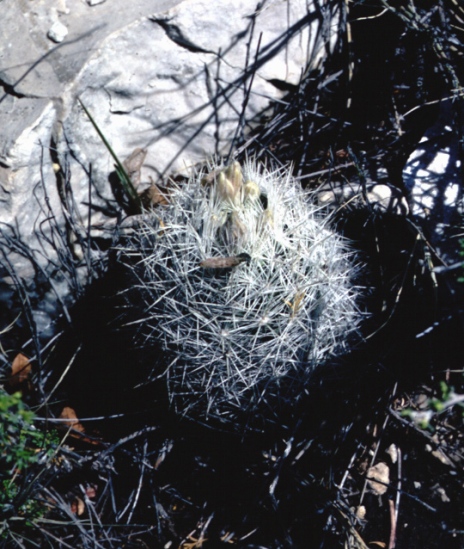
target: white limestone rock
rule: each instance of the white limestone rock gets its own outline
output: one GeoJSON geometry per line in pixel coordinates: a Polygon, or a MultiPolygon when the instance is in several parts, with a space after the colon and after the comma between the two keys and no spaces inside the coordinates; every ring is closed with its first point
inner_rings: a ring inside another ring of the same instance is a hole
{"type": "Polygon", "coordinates": [[[0,199],[2,206],[0,217],[0,222],[18,226],[20,233],[26,237],[32,237],[34,229],[47,215],[43,212],[46,208],[43,197],[47,194],[51,205],[56,211],[56,216],[60,217],[61,207],[56,191],[56,185],[51,185],[50,181],[55,181],[49,149],[50,133],[57,113],[51,100],[43,99],[33,101],[27,98],[19,98],[13,97],[9,104],[9,117],[16,131],[10,140],[4,140],[0,146],[0,163],[4,166],[0,176],[0,199]]]}
{"type": "Polygon", "coordinates": [[[409,207],[405,198],[399,193],[398,189],[386,184],[369,181],[364,186],[358,183],[352,184],[348,184],[345,182],[332,183],[321,187],[318,192],[318,200],[321,205],[332,208],[341,206],[349,203],[357,207],[363,207],[368,206],[373,208],[380,213],[386,213],[400,215],[406,215],[409,211],[409,207]]]}
{"type": "Polygon", "coordinates": [[[56,43],[61,43],[65,38],[69,32],[66,26],[59,21],[55,21],[50,28],[47,33],[49,39],[56,43]]]}
{"type": "MultiPolygon", "coordinates": [[[[113,169],[113,161],[78,102],[79,97],[92,114],[119,157],[123,160],[138,146],[149,150],[142,174],[143,180],[182,170],[215,154],[228,151],[238,129],[252,127],[273,101],[283,96],[281,84],[296,84],[309,65],[314,68],[325,58],[327,49],[335,44],[338,34],[338,10],[336,2],[298,0],[282,1],[230,0],[140,0],[103,2],[94,8],[87,3],[62,0],[36,0],[31,4],[9,0],[1,0],[0,43],[0,220],[3,227],[16,225],[22,240],[32,249],[41,249],[44,243],[37,238],[37,228],[48,226],[48,203],[63,234],[65,225],[57,191],[58,181],[53,167],[65,169],[73,194],[76,219],[89,220],[89,175],[91,169],[93,194],[90,222],[99,227],[115,222],[103,214],[115,202],[107,177],[113,169]],[[70,32],[56,44],[46,37],[56,19],[70,32]]],[[[47,249],[37,257],[46,267],[54,261],[53,250],[47,249]]]]}
{"type": "Polygon", "coordinates": [[[451,127],[456,116],[452,102],[442,102],[439,115],[434,125],[427,130],[417,147],[411,154],[403,170],[403,178],[405,186],[409,193],[409,199],[413,216],[428,236],[429,242],[444,262],[451,264],[461,259],[459,253],[461,248],[458,244],[462,234],[462,218],[464,211],[462,184],[461,145],[456,135],[456,130],[451,127]]]}
{"type": "Polygon", "coordinates": [[[205,0],[186,0],[170,10],[138,21],[115,33],[104,42],[82,69],[70,100],[71,111],[63,121],[63,134],[58,141],[60,154],[65,154],[70,142],[76,162],[71,161],[72,170],[80,181],[86,179],[85,167],[92,163],[93,173],[99,188],[108,190],[107,177],[114,163],[80,106],[72,100],[77,94],[91,113],[118,155],[123,158],[139,146],[148,150],[144,173],[145,180],[151,177],[156,181],[159,177],[173,171],[181,171],[213,154],[227,152],[239,126],[245,102],[244,122],[255,124],[273,101],[284,94],[274,84],[278,82],[296,84],[310,61],[309,49],[316,44],[317,50],[311,53],[313,63],[317,64],[325,54],[327,42],[316,42],[320,25],[332,28],[331,41],[336,39],[334,16],[327,11],[325,22],[315,19],[309,28],[307,2],[266,2],[258,13],[254,0],[239,0],[232,7],[228,0],[218,0],[213,4],[205,0]]]}

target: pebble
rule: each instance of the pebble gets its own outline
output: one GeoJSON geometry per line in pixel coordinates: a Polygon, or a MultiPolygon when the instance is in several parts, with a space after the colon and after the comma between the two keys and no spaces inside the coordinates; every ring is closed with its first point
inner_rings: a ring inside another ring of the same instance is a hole
{"type": "Polygon", "coordinates": [[[57,43],[61,43],[67,35],[68,31],[67,27],[63,24],[57,20],[51,27],[48,31],[47,35],[49,39],[57,43]]]}

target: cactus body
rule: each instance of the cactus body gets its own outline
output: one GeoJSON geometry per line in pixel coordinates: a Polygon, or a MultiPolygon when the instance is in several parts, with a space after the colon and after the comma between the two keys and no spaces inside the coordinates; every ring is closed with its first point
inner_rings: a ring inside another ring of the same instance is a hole
{"type": "Polygon", "coordinates": [[[347,242],[329,227],[329,220],[285,170],[271,172],[248,161],[242,169],[237,162],[204,176],[197,175],[171,193],[169,205],[147,214],[122,251],[122,257],[134,256],[129,268],[138,279],[132,290],[140,295],[137,323],[141,344],[161,343],[163,358],[153,368],[153,376],[165,377],[172,403],[178,412],[202,419],[212,416],[232,420],[243,413],[274,406],[276,399],[294,398],[303,393],[310,371],[345,349],[347,336],[355,330],[359,315],[356,305],[356,292],[352,282],[353,267],[347,242]]]}

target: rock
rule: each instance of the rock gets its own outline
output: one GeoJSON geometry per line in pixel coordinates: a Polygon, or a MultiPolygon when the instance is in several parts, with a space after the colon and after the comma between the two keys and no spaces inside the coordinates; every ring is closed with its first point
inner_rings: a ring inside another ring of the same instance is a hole
{"type": "Polygon", "coordinates": [[[63,180],[72,196],[73,215],[85,235],[88,219],[93,227],[113,223],[104,213],[114,212],[114,197],[107,177],[113,168],[113,160],[77,100],[81,100],[90,111],[116,153],[123,161],[135,148],[148,149],[141,179],[148,183],[174,171],[181,171],[216,154],[226,153],[233,148],[234,139],[260,121],[273,101],[282,97],[285,86],[297,84],[301,75],[309,67],[316,68],[338,37],[338,11],[320,0],[283,2],[247,0],[217,0],[213,3],[205,0],[116,0],[100,3],[96,1],[69,3],[65,0],[36,0],[31,6],[12,0],[2,0],[0,67],[0,82],[3,87],[0,97],[0,199],[2,203],[1,221],[14,229],[28,249],[40,249],[37,259],[47,270],[56,256],[57,240],[50,237],[55,230],[65,235],[65,217],[62,212],[63,180]],[[89,218],[89,184],[93,192],[89,218]],[[52,216],[56,226],[53,230],[49,221],[52,216]],[[46,232],[39,238],[38,226],[46,232]]]}
{"type": "Polygon", "coordinates": [[[333,183],[321,187],[318,193],[318,199],[321,205],[331,207],[337,207],[343,204],[349,203],[358,207],[362,207],[369,206],[382,213],[388,213],[400,215],[405,215],[409,212],[409,207],[405,198],[401,196],[398,190],[394,187],[386,184],[369,181],[364,185],[357,183],[348,185],[344,182],[340,183],[333,183]]]}
{"type": "Polygon", "coordinates": [[[456,117],[454,104],[449,101],[444,101],[440,108],[440,112],[435,124],[428,129],[417,146],[408,159],[403,171],[403,179],[409,194],[409,199],[413,216],[418,224],[423,227],[425,234],[429,235],[429,242],[445,262],[450,264],[460,260],[460,246],[456,245],[462,233],[462,215],[463,211],[462,194],[462,187],[461,144],[452,125],[456,117]]]}
{"type": "Polygon", "coordinates": [[[8,127],[12,129],[10,139],[3,139],[0,151],[0,162],[3,168],[0,174],[0,200],[2,204],[0,230],[7,225],[14,226],[18,235],[26,245],[37,246],[38,240],[35,231],[38,226],[44,228],[43,221],[50,217],[49,207],[55,212],[55,216],[63,223],[61,215],[61,206],[57,191],[50,153],[50,136],[57,112],[52,101],[44,98],[19,98],[9,95],[8,100],[0,105],[8,110],[8,127]]]}
{"type": "Polygon", "coordinates": [[[60,22],[56,21],[49,30],[47,34],[48,38],[49,38],[56,43],[61,43],[67,35],[68,31],[67,27],[60,22]]]}
{"type": "Polygon", "coordinates": [[[367,478],[368,484],[373,493],[380,496],[385,494],[387,492],[390,481],[390,472],[389,468],[387,464],[383,462],[380,462],[375,465],[368,468],[367,473],[367,478]]]}
{"type": "MultiPolygon", "coordinates": [[[[43,32],[37,33],[36,20],[33,11],[27,15],[21,11],[20,4],[12,0],[2,0],[2,17],[0,22],[2,37],[2,43],[0,47],[0,81],[3,87],[3,92],[0,98],[0,105],[2,117],[8,114],[3,105],[9,95],[33,98],[43,97],[48,98],[61,90],[60,82],[50,62],[50,58],[46,56],[51,43],[45,38],[50,25],[49,17],[42,25],[43,32]]],[[[2,123],[0,137],[0,142],[9,137],[12,129],[10,124],[2,123]]]]}
{"type": "MultiPolygon", "coordinates": [[[[287,14],[287,3],[268,3],[261,13],[255,14],[255,3],[245,0],[234,3],[234,16],[230,18],[230,3],[225,0],[216,1],[213,10],[206,0],[187,0],[165,13],[141,20],[111,36],[82,70],[78,85],[71,93],[78,95],[92,114],[117,154],[123,158],[136,148],[148,149],[144,176],[145,181],[150,176],[155,180],[173,171],[183,170],[215,154],[226,152],[240,127],[241,113],[246,102],[243,122],[248,125],[258,122],[272,100],[283,96],[275,82],[296,83],[308,61],[306,46],[310,40],[309,28],[302,23],[307,19],[306,3],[292,2],[287,14]],[[282,20],[288,21],[290,38],[282,29],[282,20]],[[254,75],[251,92],[246,91],[254,75]],[[252,35],[253,17],[257,28],[252,35]],[[262,35],[258,53],[258,43],[261,31],[262,35]],[[249,70],[244,70],[248,60],[249,70]]],[[[63,121],[63,135],[58,139],[60,155],[65,155],[71,144],[72,150],[71,168],[81,181],[86,181],[85,168],[91,161],[95,180],[99,188],[108,190],[107,177],[113,162],[97,134],[78,104],[70,100],[71,109],[63,121]]]]}

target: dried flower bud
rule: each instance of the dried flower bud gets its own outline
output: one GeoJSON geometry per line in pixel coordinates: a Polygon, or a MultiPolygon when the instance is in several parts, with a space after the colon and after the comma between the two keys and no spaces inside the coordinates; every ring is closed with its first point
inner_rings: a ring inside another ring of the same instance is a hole
{"type": "Polygon", "coordinates": [[[259,187],[255,182],[251,181],[247,181],[243,187],[244,193],[245,198],[251,200],[256,200],[260,195],[260,191],[259,187]]]}

